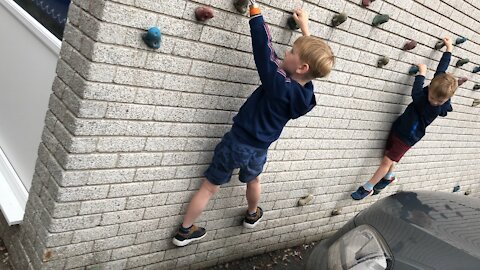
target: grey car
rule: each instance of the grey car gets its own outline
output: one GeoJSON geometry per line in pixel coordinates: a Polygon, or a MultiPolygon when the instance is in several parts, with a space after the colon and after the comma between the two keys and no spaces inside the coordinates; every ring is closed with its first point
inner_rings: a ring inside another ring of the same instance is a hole
{"type": "Polygon", "coordinates": [[[310,252],[306,266],[307,270],[437,270],[480,270],[480,199],[455,193],[421,191],[417,192],[401,192],[382,199],[360,213],[347,223],[330,238],[321,242],[310,252]]]}

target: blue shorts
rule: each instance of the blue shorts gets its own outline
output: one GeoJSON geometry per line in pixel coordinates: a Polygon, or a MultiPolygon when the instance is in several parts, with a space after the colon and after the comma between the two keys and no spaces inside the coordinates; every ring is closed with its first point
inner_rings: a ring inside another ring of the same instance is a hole
{"type": "Polygon", "coordinates": [[[220,185],[228,183],[230,180],[234,169],[240,168],[239,176],[239,180],[244,183],[247,183],[255,178],[262,173],[265,164],[267,159],[267,149],[258,148],[241,143],[237,140],[231,132],[227,132],[223,137],[221,141],[215,148],[213,158],[209,168],[205,171],[204,175],[213,185],[220,185]]]}

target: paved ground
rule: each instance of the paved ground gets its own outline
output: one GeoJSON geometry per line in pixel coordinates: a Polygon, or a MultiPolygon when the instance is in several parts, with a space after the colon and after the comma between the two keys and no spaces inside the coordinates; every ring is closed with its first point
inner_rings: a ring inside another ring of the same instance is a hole
{"type": "Polygon", "coordinates": [[[2,240],[0,238],[0,270],[11,270],[10,263],[9,265],[8,258],[8,253],[6,249],[2,240]]]}
{"type": "Polygon", "coordinates": [[[223,270],[227,269],[244,270],[301,270],[305,265],[307,252],[313,247],[315,243],[311,243],[296,247],[272,252],[224,264],[208,268],[208,270],[223,270]]]}

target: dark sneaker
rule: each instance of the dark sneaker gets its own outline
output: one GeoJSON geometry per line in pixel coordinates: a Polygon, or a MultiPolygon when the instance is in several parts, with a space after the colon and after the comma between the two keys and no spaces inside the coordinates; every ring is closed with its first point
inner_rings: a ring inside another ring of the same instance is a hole
{"type": "Polygon", "coordinates": [[[386,187],[390,184],[395,182],[397,181],[396,177],[393,177],[389,180],[383,178],[374,186],[373,191],[374,189],[373,195],[377,195],[378,194],[386,187]]]}
{"type": "Polygon", "coordinates": [[[263,212],[262,208],[258,207],[257,206],[257,210],[255,214],[254,215],[250,215],[247,209],[247,212],[244,219],[243,224],[244,227],[247,228],[251,229],[255,227],[261,221],[263,217],[263,212]]]}
{"type": "Polygon", "coordinates": [[[181,247],[185,246],[194,241],[199,240],[205,237],[207,233],[205,228],[198,227],[194,225],[192,225],[188,231],[189,232],[183,232],[181,228],[180,228],[175,236],[172,241],[174,245],[181,247]]]}
{"type": "Polygon", "coordinates": [[[373,190],[367,191],[369,190],[365,190],[363,186],[360,186],[356,191],[351,194],[351,197],[355,200],[359,200],[363,199],[369,195],[373,193],[373,190]]]}

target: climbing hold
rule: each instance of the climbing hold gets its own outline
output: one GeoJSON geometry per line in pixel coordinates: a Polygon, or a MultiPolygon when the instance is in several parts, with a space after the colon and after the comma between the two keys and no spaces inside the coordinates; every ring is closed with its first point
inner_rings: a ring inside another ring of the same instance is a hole
{"type": "Polygon", "coordinates": [[[467,58],[463,59],[461,59],[457,61],[456,66],[456,67],[460,67],[468,63],[469,63],[469,59],[467,58]]]}
{"type": "Polygon", "coordinates": [[[384,67],[385,66],[389,63],[390,59],[386,56],[381,56],[377,62],[377,66],[380,68],[384,67]]]}
{"type": "Polygon", "coordinates": [[[243,14],[247,12],[248,8],[249,0],[235,0],[234,2],[234,6],[238,12],[242,13],[243,14]]]}
{"type": "Polygon", "coordinates": [[[480,99],[474,99],[473,102],[472,106],[476,106],[480,105],[480,99]]]}
{"type": "Polygon", "coordinates": [[[455,44],[458,45],[463,43],[467,41],[468,39],[465,37],[460,37],[456,39],[455,44]]]}
{"type": "Polygon", "coordinates": [[[147,32],[142,35],[143,42],[147,43],[145,44],[151,48],[156,49],[160,48],[161,39],[162,35],[160,29],[156,27],[151,27],[147,32]]]}
{"type": "Polygon", "coordinates": [[[467,196],[471,194],[471,190],[470,189],[464,192],[466,193],[463,193],[467,196]]]}
{"type": "Polygon", "coordinates": [[[311,194],[309,194],[298,201],[298,205],[300,206],[304,206],[313,200],[313,195],[311,194]]]}
{"type": "Polygon", "coordinates": [[[439,50],[445,46],[445,44],[443,40],[441,40],[437,42],[435,46],[435,49],[438,50],[439,50]]]}
{"type": "Polygon", "coordinates": [[[334,209],[333,211],[332,209],[331,215],[333,216],[337,216],[342,214],[342,213],[341,209],[334,209]]]}
{"type": "Polygon", "coordinates": [[[473,88],[473,90],[479,90],[480,88],[480,84],[475,84],[473,88]]]}
{"type": "Polygon", "coordinates": [[[463,77],[462,77],[458,79],[458,86],[460,86],[469,80],[467,79],[469,78],[463,77]]]}
{"type": "Polygon", "coordinates": [[[195,11],[195,16],[198,21],[205,21],[214,17],[214,12],[212,8],[208,7],[198,7],[195,11]]]}
{"type": "Polygon", "coordinates": [[[296,30],[300,28],[296,22],[293,16],[292,16],[287,19],[287,26],[292,30],[296,30]]]}
{"type": "Polygon", "coordinates": [[[480,66],[478,66],[473,69],[473,73],[476,73],[480,72],[480,66]]]}
{"type": "Polygon", "coordinates": [[[338,26],[346,21],[348,18],[347,14],[342,12],[334,16],[332,20],[332,26],[334,27],[338,26]]]}
{"type": "Polygon", "coordinates": [[[374,0],[362,0],[362,4],[364,7],[368,7],[371,3],[372,2],[376,1],[374,0]]]}
{"type": "Polygon", "coordinates": [[[405,51],[414,49],[417,45],[417,42],[415,40],[411,40],[405,44],[403,48],[404,51],[405,49],[405,51]]]}
{"type": "Polygon", "coordinates": [[[382,24],[388,22],[390,18],[389,15],[381,14],[377,15],[376,15],[373,20],[372,24],[373,26],[377,26],[382,24]]]}
{"type": "Polygon", "coordinates": [[[411,67],[409,71],[409,74],[412,75],[413,75],[419,72],[419,70],[418,66],[415,65],[411,67]]]}
{"type": "Polygon", "coordinates": [[[458,192],[460,190],[460,186],[458,185],[456,185],[453,190],[453,192],[458,192]]]}

